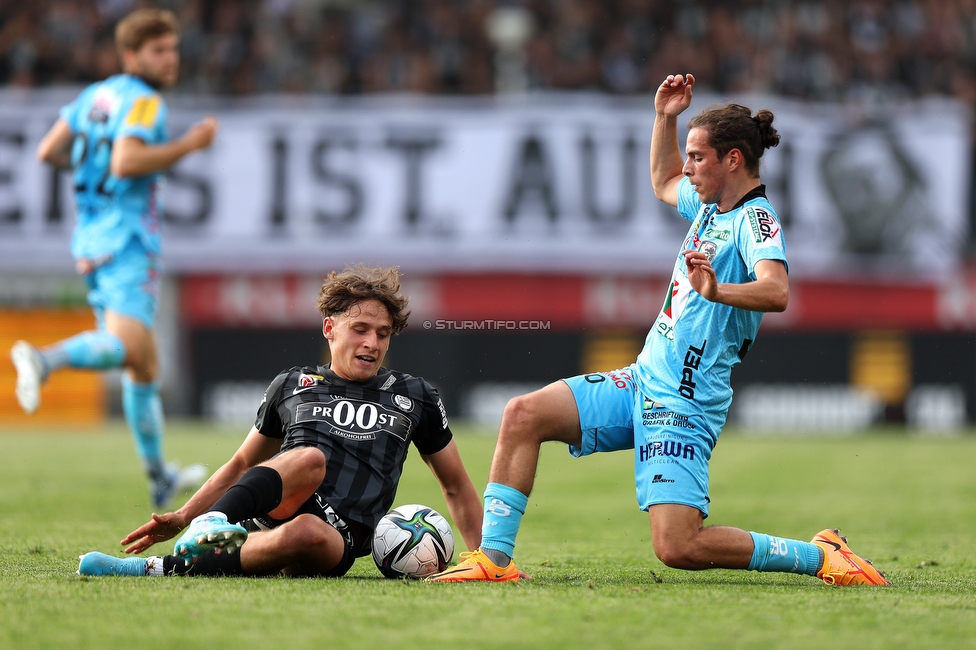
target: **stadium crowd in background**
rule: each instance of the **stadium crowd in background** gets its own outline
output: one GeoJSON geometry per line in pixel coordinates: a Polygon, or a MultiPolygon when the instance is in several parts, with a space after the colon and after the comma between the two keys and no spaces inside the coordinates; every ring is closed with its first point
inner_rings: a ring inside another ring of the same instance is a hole
{"type": "Polygon", "coordinates": [[[189,94],[244,95],[276,92],[353,94],[383,92],[474,94],[540,90],[591,90],[623,94],[652,93],[659,79],[694,58],[699,87],[725,94],[756,91],[814,100],[917,97],[932,94],[951,95],[976,104],[976,3],[972,0],[595,0],[441,0],[380,2],[371,0],[105,0],[0,0],[0,85],[22,87],[90,83],[118,70],[111,30],[118,18],[135,8],[149,5],[173,9],[181,21],[183,68],[178,92],[189,94]]]}

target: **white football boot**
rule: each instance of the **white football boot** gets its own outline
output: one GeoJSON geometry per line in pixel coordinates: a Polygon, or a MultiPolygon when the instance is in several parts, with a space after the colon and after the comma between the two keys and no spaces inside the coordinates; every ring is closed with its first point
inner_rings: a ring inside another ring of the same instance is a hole
{"type": "Polygon", "coordinates": [[[33,414],[39,407],[41,386],[46,378],[44,363],[38,350],[28,342],[20,340],[11,347],[10,356],[17,372],[16,391],[17,400],[24,411],[28,414],[33,414]]]}

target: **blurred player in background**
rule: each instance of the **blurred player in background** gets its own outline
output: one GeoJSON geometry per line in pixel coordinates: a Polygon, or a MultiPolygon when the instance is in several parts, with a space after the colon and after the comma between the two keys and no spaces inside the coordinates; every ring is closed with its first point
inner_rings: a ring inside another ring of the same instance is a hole
{"type": "Polygon", "coordinates": [[[198,486],[206,474],[199,464],[182,469],[165,463],[163,448],[163,414],[157,381],[158,365],[154,327],[160,278],[161,227],[160,183],[163,171],[191,152],[209,147],[217,132],[218,122],[211,116],[191,128],[182,138],[170,141],[166,126],[167,106],[158,92],[177,83],[179,67],[179,28],[175,16],[169,11],[146,9],[135,11],[118,23],[115,36],[124,72],[92,85],[61,110],[60,117],[38,145],[38,158],[56,167],[72,169],[77,208],[76,225],[71,246],[77,270],[89,284],[88,300],[96,315],[99,329],[82,333],[40,350],[22,340],[15,344],[10,353],[17,372],[16,398],[28,414],[39,408],[41,386],[51,373],[63,367],[99,370],[125,367],[122,383],[123,409],[150,482],[153,507],[164,508],[176,492],[198,486]]]}
{"type": "Polygon", "coordinates": [[[659,86],[655,100],[656,116],[650,154],[651,181],[657,197],[676,208],[692,224],[677,258],[665,303],[635,364],[621,370],[569,378],[512,401],[506,406],[484,498],[484,524],[481,547],[458,565],[427,579],[446,582],[519,580],[519,573],[512,560],[516,537],[534,480],[542,442],[563,441],[574,456],[633,449],[639,507],[649,512],[654,552],[666,566],[691,570],[720,568],[801,573],[819,577],[828,584],[888,584],[871,564],[855,555],[835,530],[823,530],[810,542],[781,538],[725,526],[703,527],[708,513],[708,464],[731,402],[730,372],[745,356],[756,337],[763,313],[786,310],[789,290],[783,233],[759,177],[759,163],[764,150],[779,143],[771,112],[732,104],[706,109],[690,121],[684,162],[677,140],[677,117],[690,106],[694,76],[671,75],[659,86]]]}
{"type": "Polygon", "coordinates": [[[450,512],[468,548],[478,548],[482,518],[480,500],[460,457],[442,403],[435,389],[421,378],[381,367],[393,336],[407,324],[407,298],[400,294],[397,269],[355,267],[329,276],[321,288],[318,303],[332,359],[327,366],[294,368],[281,372],[270,385],[258,409],[254,426],[236,453],[176,512],[156,516],[122,540],[128,553],[139,553],[191,526],[175,544],[175,556],[118,558],[93,551],[81,557],[80,575],[242,575],[343,576],[359,556],[369,554],[373,530],[393,504],[402,468],[412,442],[440,484],[450,512]]]}

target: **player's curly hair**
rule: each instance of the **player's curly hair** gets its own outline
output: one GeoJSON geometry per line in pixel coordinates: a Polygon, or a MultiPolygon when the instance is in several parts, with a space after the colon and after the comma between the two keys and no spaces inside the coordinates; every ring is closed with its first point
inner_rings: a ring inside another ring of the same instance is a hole
{"type": "Polygon", "coordinates": [[[734,103],[724,105],[707,107],[689,121],[688,128],[700,128],[708,132],[708,144],[717,151],[719,159],[724,158],[727,153],[733,149],[739,149],[743,155],[746,169],[754,176],[759,175],[759,160],[766,149],[778,145],[781,137],[772,125],[774,114],[767,109],[761,109],[753,116],[750,108],[734,103]]]}
{"type": "Polygon", "coordinates": [[[166,10],[145,8],[136,10],[129,14],[118,23],[115,30],[115,44],[120,56],[127,50],[138,51],[146,41],[170,34],[179,34],[179,23],[173,11],[166,10]]]}
{"type": "Polygon", "coordinates": [[[398,334],[406,327],[410,311],[405,311],[409,298],[400,294],[399,267],[368,267],[361,264],[345,268],[342,272],[330,272],[320,290],[316,305],[323,318],[344,314],[357,303],[371,299],[378,300],[386,306],[392,321],[392,335],[398,334]]]}

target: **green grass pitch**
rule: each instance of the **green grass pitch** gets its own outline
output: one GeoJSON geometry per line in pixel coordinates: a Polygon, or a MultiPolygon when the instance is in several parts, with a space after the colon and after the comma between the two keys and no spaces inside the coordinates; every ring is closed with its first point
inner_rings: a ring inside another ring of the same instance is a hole
{"type": "MultiPolygon", "coordinates": [[[[119,538],[148,518],[147,492],[127,432],[114,423],[93,433],[0,431],[0,648],[137,648],[221,649],[275,647],[292,649],[371,648],[968,648],[976,645],[976,434],[944,439],[915,437],[895,432],[871,432],[848,438],[757,438],[726,431],[713,455],[710,524],[724,524],[806,540],[824,527],[839,527],[859,554],[872,558],[894,584],[889,588],[829,588],[811,577],[723,570],[686,572],[668,569],[653,557],[647,516],[635,506],[631,454],[617,453],[573,461],[560,445],[546,445],[518,542],[517,561],[535,579],[517,584],[439,585],[383,579],[369,558],[360,559],[345,579],[80,578],[76,573],[78,555],[89,550],[117,553],[119,538]]],[[[229,457],[245,434],[191,423],[171,423],[166,444],[169,457],[217,466],[229,457]]],[[[446,514],[443,499],[432,476],[414,452],[408,461],[396,503],[424,502],[446,514]]],[[[490,434],[457,426],[459,446],[479,491],[484,485],[495,439],[490,434]]],[[[171,543],[155,547],[161,553],[171,552],[171,543]]]]}

